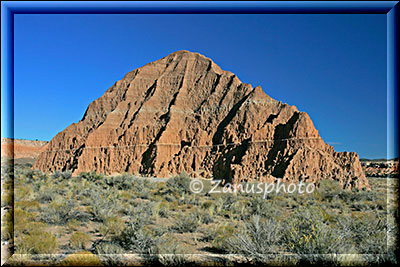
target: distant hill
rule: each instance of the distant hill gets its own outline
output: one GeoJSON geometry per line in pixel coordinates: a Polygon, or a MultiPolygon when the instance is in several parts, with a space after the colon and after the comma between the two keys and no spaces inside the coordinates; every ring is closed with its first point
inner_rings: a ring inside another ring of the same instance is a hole
{"type": "Polygon", "coordinates": [[[8,158],[21,159],[23,158],[36,159],[40,152],[45,148],[49,141],[29,140],[21,139],[1,138],[1,158],[8,158]]]}
{"type": "Polygon", "coordinates": [[[361,164],[366,175],[366,176],[371,177],[389,177],[398,178],[399,176],[399,162],[398,158],[393,158],[395,159],[361,159],[360,158],[361,164]]]}
{"type": "Polygon", "coordinates": [[[383,162],[390,161],[398,161],[399,159],[400,158],[385,159],[386,158],[370,159],[364,158],[360,158],[360,161],[369,162],[381,162],[385,161],[383,162]]]}

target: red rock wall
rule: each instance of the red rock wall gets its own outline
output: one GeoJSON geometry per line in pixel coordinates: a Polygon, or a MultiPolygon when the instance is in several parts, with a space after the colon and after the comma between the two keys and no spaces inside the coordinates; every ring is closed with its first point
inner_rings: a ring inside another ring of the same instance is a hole
{"type": "Polygon", "coordinates": [[[337,153],[322,140],[308,115],[298,111],[296,107],[287,105],[273,99],[264,93],[262,89],[242,82],[231,72],[221,70],[215,63],[200,54],[183,51],[178,51],[162,59],[144,66],[129,73],[108,90],[104,95],[90,104],[82,120],[78,124],[73,124],[53,138],[47,147],[34,164],[34,168],[47,172],[70,169],[76,174],[85,171],[95,171],[107,174],[124,172],[161,177],[168,177],[184,171],[194,177],[200,176],[207,178],[224,179],[229,181],[254,180],[267,180],[276,177],[291,181],[307,180],[317,182],[321,179],[329,178],[339,180],[345,188],[369,188],[356,153],[337,153]]]}

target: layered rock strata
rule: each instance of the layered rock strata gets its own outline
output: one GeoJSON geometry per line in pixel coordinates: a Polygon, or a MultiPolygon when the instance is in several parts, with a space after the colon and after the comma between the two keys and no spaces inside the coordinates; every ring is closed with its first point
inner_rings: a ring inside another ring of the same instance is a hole
{"type": "Polygon", "coordinates": [[[72,170],[74,174],[86,171],[94,171],[107,174],[118,173],[129,173],[160,177],[167,177],[184,172],[194,177],[221,179],[236,182],[246,180],[269,181],[274,178],[282,178],[287,181],[307,181],[318,182],[322,179],[336,179],[346,188],[370,188],[361,167],[358,155],[353,152],[335,152],[333,148],[323,141],[307,113],[298,111],[296,107],[272,99],[258,86],[254,88],[249,84],[241,82],[235,74],[221,69],[210,59],[199,54],[186,51],[178,51],[126,74],[124,78],[107,90],[104,95],[90,104],[81,121],[74,123],[55,136],[39,156],[33,167],[46,172],[72,170]]]}

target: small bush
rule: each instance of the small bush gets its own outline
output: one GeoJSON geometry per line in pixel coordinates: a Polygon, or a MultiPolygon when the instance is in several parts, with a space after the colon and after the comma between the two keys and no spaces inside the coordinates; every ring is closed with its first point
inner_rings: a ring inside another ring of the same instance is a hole
{"type": "Polygon", "coordinates": [[[95,182],[102,181],[104,178],[105,177],[101,174],[97,174],[96,172],[84,172],[80,174],[80,177],[90,182],[95,182]]]}
{"type": "Polygon", "coordinates": [[[117,244],[109,242],[100,242],[100,243],[95,245],[94,250],[96,254],[121,254],[125,253],[125,251],[122,247],[117,244]]]}
{"type": "Polygon", "coordinates": [[[217,198],[215,205],[215,210],[216,214],[223,216],[229,211],[230,211],[237,199],[236,198],[236,197],[231,194],[223,194],[223,195],[217,198]]]}
{"type": "Polygon", "coordinates": [[[347,240],[347,244],[357,248],[358,253],[363,254],[378,254],[383,252],[388,248],[387,241],[388,235],[388,231],[394,231],[387,222],[388,222],[386,214],[374,215],[363,214],[362,217],[348,216],[339,217],[337,229],[342,233],[346,233],[347,240]]]}
{"type": "Polygon", "coordinates": [[[134,253],[143,254],[150,254],[154,252],[156,241],[148,232],[144,230],[142,223],[134,222],[136,221],[131,221],[126,224],[126,226],[119,236],[116,236],[114,239],[120,246],[126,250],[130,251],[134,253]]]}
{"type": "Polygon", "coordinates": [[[122,174],[124,175],[107,177],[104,180],[106,184],[112,187],[116,188],[120,190],[128,190],[132,188],[133,186],[133,180],[137,178],[128,174],[122,174]]]}
{"type": "Polygon", "coordinates": [[[68,179],[72,177],[72,172],[70,170],[66,170],[68,171],[65,171],[61,173],[61,177],[64,179],[68,179]]]}
{"type": "Polygon", "coordinates": [[[316,207],[312,207],[308,209],[302,208],[296,211],[293,217],[285,226],[283,233],[283,240],[288,250],[293,253],[300,254],[320,254],[341,253],[345,253],[348,246],[347,238],[348,232],[341,229],[335,229],[333,226],[329,225],[328,217],[325,217],[327,221],[324,221],[324,213],[316,207]]]}
{"type": "Polygon", "coordinates": [[[200,223],[200,221],[198,217],[194,214],[189,214],[191,215],[185,215],[178,217],[179,218],[175,220],[175,224],[171,227],[171,231],[172,230],[179,233],[185,233],[189,232],[191,233],[196,231],[200,223]]]}
{"type": "Polygon", "coordinates": [[[91,212],[93,215],[95,220],[101,222],[103,222],[108,218],[116,214],[116,207],[118,207],[118,195],[114,192],[108,192],[106,193],[99,190],[95,190],[90,192],[89,199],[89,204],[91,207],[91,212]]]}
{"type": "Polygon", "coordinates": [[[12,230],[13,226],[13,222],[12,213],[9,209],[8,211],[4,211],[4,212],[1,217],[1,226],[6,226],[11,228],[12,230]]]}
{"type": "Polygon", "coordinates": [[[57,178],[61,177],[61,171],[57,170],[52,174],[52,178],[57,178]]]}
{"type": "Polygon", "coordinates": [[[228,242],[227,242],[233,235],[235,231],[234,227],[228,224],[224,224],[214,228],[208,228],[208,231],[206,232],[205,239],[211,241],[213,248],[219,250],[217,251],[226,252],[228,251],[228,242]]]}
{"type": "Polygon", "coordinates": [[[80,227],[80,223],[79,221],[75,219],[72,219],[68,221],[67,226],[70,232],[71,231],[75,231],[80,227]]]}
{"type": "MultiPolygon", "coordinates": [[[[47,179],[47,175],[38,170],[34,170],[28,169],[25,174],[25,179],[26,177],[27,182],[32,182],[38,180],[43,180],[47,179]]],[[[22,175],[17,175],[17,176],[22,178],[24,176],[22,175]]]]}
{"type": "Polygon", "coordinates": [[[157,203],[153,206],[153,216],[160,216],[164,218],[168,218],[170,212],[169,210],[169,206],[167,202],[163,202],[161,201],[157,203]]]}
{"type": "Polygon", "coordinates": [[[100,233],[104,236],[108,234],[113,235],[119,235],[123,229],[125,225],[124,221],[119,217],[115,216],[112,216],[105,219],[103,224],[100,229],[100,233]]]}
{"type": "Polygon", "coordinates": [[[70,212],[69,215],[70,220],[73,219],[74,219],[81,222],[87,222],[92,218],[91,214],[87,212],[82,210],[77,209],[70,212]]]}
{"type": "Polygon", "coordinates": [[[269,217],[274,216],[273,211],[277,209],[272,205],[273,204],[266,202],[268,201],[262,198],[264,197],[258,196],[254,196],[256,197],[251,197],[248,203],[247,209],[247,214],[251,215],[249,216],[258,215],[264,217],[269,217]]]}
{"type": "Polygon", "coordinates": [[[23,233],[33,235],[37,234],[38,235],[43,232],[47,227],[48,229],[48,225],[45,224],[41,222],[30,222],[26,224],[24,228],[23,233]]]}
{"type": "Polygon", "coordinates": [[[87,234],[83,232],[77,231],[71,235],[70,242],[70,244],[71,248],[76,249],[86,249],[86,248],[90,242],[90,236],[87,234]]]}
{"type": "Polygon", "coordinates": [[[282,241],[281,228],[280,224],[273,219],[266,220],[262,220],[259,215],[254,215],[245,225],[244,229],[239,233],[234,234],[234,235],[226,240],[228,251],[246,256],[254,260],[264,262],[266,261],[266,254],[276,253],[280,253],[280,246],[282,241]]]}
{"type": "Polygon", "coordinates": [[[190,183],[191,179],[187,174],[183,173],[179,175],[172,178],[168,179],[166,186],[163,192],[165,194],[177,193],[180,194],[184,193],[187,194],[191,194],[192,192],[190,189],[190,183]]]}
{"type": "Polygon", "coordinates": [[[201,208],[207,210],[214,207],[215,204],[214,201],[208,200],[206,201],[201,204],[201,208]]]}
{"type": "Polygon", "coordinates": [[[215,218],[214,217],[213,212],[214,214],[213,209],[209,208],[208,210],[198,210],[196,209],[193,213],[194,216],[196,216],[199,222],[199,223],[206,224],[213,223],[215,218]]]}
{"type": "Polygon", "coordinates": [[[76,206],[76,201],[72,200],[69,200],[60,199],[52,201],[48,207],[45,207],[41,208],[41,214],[40,219],[44,222],[52,224],[62,225],[66,224],[69,220],[70,219],[72,219],[72,215],[76,206]]]}
{"type": "Polygon", "coordinates": [[[156,248],[157,254],[156,258],[153,263],[158,265],[167,266],[182,266],[193,265],[193,262],[188,261],[183,254],[187,253],[183,247],[179,245],[179,240],[172,238],[166,238],[157,243],[156,248]]]}
{"type": "Polygon", "coordinates": [[[150,193],[150,184],[148,180],[146,179],[133,179],[132,181],[132,185],[131,189],[133,194],[138,197],[143,199],[147,199],[149,197],[150,193]]]}
{"type": "Polygon", "coordinates": [[[51,254],[56,250],[57,246],[56,237],[52,234],[43,231],[41,232],[37,232],[31,235],[23,235],[17,242],[17,254],[51,254]]]}
{"type": "Polygon", "coordinates": [[[54,189],[48,188],[43,188],[39,194],[38,201],[43,204],[45,203],[49,203],[55,199],[57,195],[57,194],[54,189]]]}
{"type": "Polygon", "coordinates": [[[200,217],[201,223],[205,224],[209,224],[214,222],[215,220],[215,218],[211,209],[208,211],[204,211],[200,213],[200,217]]]}

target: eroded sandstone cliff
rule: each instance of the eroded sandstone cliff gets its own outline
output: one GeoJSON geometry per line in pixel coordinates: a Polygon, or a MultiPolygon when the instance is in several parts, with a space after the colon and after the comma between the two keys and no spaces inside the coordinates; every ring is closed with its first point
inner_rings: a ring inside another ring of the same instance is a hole
{"type": "Polygon", "coordinates": [[[253,88],[250,84],[243,83],[231,72],[222,70],[210,59],[199,54],[186,51],[179,51],[130,72],[106,91],[104,95],[90,104],[81,121],[73,124],[54,137],[38,158],[33,167],[43,171],[72,170],[75,174],[85,171],[94,171],[107,174],[128,172],[161,177],[166,177],[183,172],[196,176],[234,181],[250,180],[269,181],[275,177],[291,181],[303,180],[316,182],[327,178],[339,180],[344,188],[369,188],[357,154],[345,152],[339,153],[321,139],[310,118],[306,113],[298,111],[296,107],[279,102],[266,95],[260,87],[253,88]]]}

